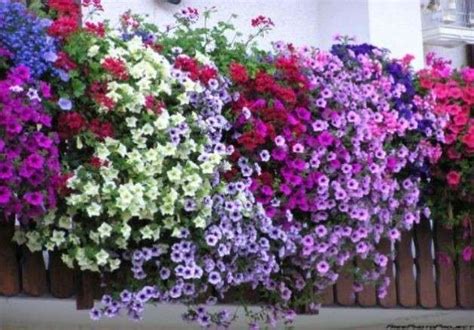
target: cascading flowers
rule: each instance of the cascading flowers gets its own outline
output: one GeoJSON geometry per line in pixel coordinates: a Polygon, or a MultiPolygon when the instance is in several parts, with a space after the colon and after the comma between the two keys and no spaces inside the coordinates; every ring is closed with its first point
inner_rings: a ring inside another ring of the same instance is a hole
{"type": "MultiPolygon", "coordinates": [[[[249,190],[250,179],[222,182],[219,174],[231,168],[226,159],[234,149],[223,143],[223,132],[231,127],[221,112],[231,100],[227,80],[218,75],[217,70],[210,61],[201,62],[184,54],[177,54],[170,62],[137,36],[124,41],[120,34],[107,30],[103,37],[89,31],[77,31],[67,39],[64,50],[71,63],[82,63],[69,71],[70,85],[61,89],[58,104],[65,111],[58,116],[58,130],[63,141],[64,165],[70,176],[64,189],[66,205],[60,205],[56,218],[52,217],[27,236],[29,246],[34,249],[40,244],[51,250],[57,249],[64,251],[62,260],[72,267],[77,264],[80,269],[98,272],[112,272],[120,268],[129,274],[130,280],[121,289],[116,288],[102,299],[104,306],[91,311],[92,317],[113,316],[125,311],[131,318],[139,319],[147,301],[180,302],[195,306],[204,294],[210,304],[217,298],[221,299],[230,288],[246,285],[259,286],[270,281],[271,276],[279,271],[276,253],[287,235],[272,224],[249,190]],[[210,288],[216,292],[209,297],[210,288]]],[[[191,308],[186,318],[204,325],[214,324],[225,325],[232,319],[226,310],[214,315],[201,306],[191,308]]]]}
{"type": "Polygon", "coordinates": [[[82,226],[76,224],[73,231],[60,241],[55,240],[59,232],[53,233],[55,243],[49,246],[74,246],[64,259],[70,263],[75,259],[83,269],[98,271],[99,267],[112,270],[117,268],[120,262],[116,255],[110,256],[106,249],[128,249],[130,242],[145,239],[157,241],[163,228],[175,233],[184,225],[191,227],[204,227],[210,211],[203,199],[209,195],[213,173],[221,165],[223,156],[228,152],[226,148],[213,148],[206,135],[207,130],[218,128],[224,122],[216,122],[213,127],[206,124],[206,117],[200,120],[198,112],[185,111],[189,101],[187,93],[200,91],[200,84],[182,76],[165,58],[146,46],[137,38],[124,42],[111,31],[103,38],[98,38],[86,32],[81,32],[71,37],[65,49],[72,61],[88,63],[75,70],[70,70],[71,85],[77,98],[59,100],[60,105],[65,111],[58,117],[59,132],[66,145],[66,155],[65,164],[71,175],[67,183],[66,214],[59,219],[62,228],[71,220],[80,223],[83,218],[96,220],[84,222],[82,226]],[[186,218],[179,218],[189,199],[193,201],[196,211],[186,218]],[[86,53],[82,55],[82,49],[88,49],[86,53]]]}
{"type": "Polygon", "coordinates": [[[297,49],[282,43],[275,43],[276,52],[265,59],[274,66],[271,70],[261,70],[253,77],[249,76],[244,65],[237,63],[230,64],[230,74],[240,93],[239,99],[234,103],[233,110],[236,116],[234,137],[237,150],[233,153],[234,167],[225,176],[232,179],[239,171],[252,179],[252,191],[274,223],[284,229],[293,243],[287,257],[282,263],[282,269],[294,280],[289,292],[280,292],[281,297],[295,297],[295,301],[308,299],[336,281],[345,265],[355,276],[355,290],[361,289],[364,282],[379,280],[378,292],[381,298],[385,295],[388,281],[383,277],[389,256],[377,251],[377,245],[383,237],[393,242],[400,239],[401,232],[412,228],[424,215],[429,217],[429,211],[420,206],[420,177],[418,173],[430,160],[434,162],[440,155],[438,143],[443,140],[444,118],[434,115],[430,100],[413,96],[413,89],[408,89],[404,82],[410,82],[407,63],[391,60],[385,52],[368,45],[370,52],[355,51],[351,45],[341,44],[333,48],[334,54],[307,47],[297,49]],[[359,261],[356,268],[349,266],[355,256],[359,261]],[[395,76],[395,72],[400,75],[408,75],[407,81],[395,76]]]}
{"type": "Polygon", "coordinates": [[[12,61],[16,65],[23,65],[29,68],[30,74],[33,78],[39,78],[46,73],[53,71],[53,64],[57,58],[57,41],[46,33],[52,22],[48,19],[39,18],[32,13],[28,11],[24,4],[14,1],[1,0],[0,3],[0,48],[3,47],[8,50],[12,61]]]}
{"type": "Polygon", "coordinates": [[[458,70],[454,70],[447,61],[437,58],[431,53],[427,58],[427,68],[420,71],[418,80],[421,93],[435,96],[435,111],[440,115],[449,116],[448,124],[445,129],[446,140],[443,149],[443,156],[437,164],[433,172],[434,182],[428,187],[430,200],[434,214],[434,218],[443,225],[459,229],[456,245],[456,251],[444,251],[450,254],[453,252],[461,254],[462,258],[466,261],[474,260],[474,245],[472,226],[473,209],[471,205],[474,200],[471,196],[473,192],[472,186],[474,178],[472,162],[474,158],[474,128],[471,110],[474,104],[474,70],[468,67],[458,70]]]}
{"type": "MultiPolygon", "coordinates": [[[[31,250],[59,250],[68,266],[113,276],[102,276],[106,294],[90,314],[93,319],[126,314],[133,319],[140,319],[147,302],[184,303],[190,308],[183,318],[203,326],[229,327],[235,316],[224,309],[213,314],[206,306],[225,300],[229,293],[255,291],[264,307],[261,313],[248,312],[254,329],[261,322],[274,326],[279,318],[290,324],[300,306],[317,309],[320,294],[346,270],[354,274],[356,292],[367,282],[377,283],[379,297],[385,296],[388,283],[384,276],[389,255],[376,250],[381,239],[397,242],[401,234],[430,213],[422,204],[420,184],[429,174],[429,167],[440,158],[447,116],[433,108],[433,94],[417,95],[408,58],[392,60],[387,52],[370,45],[337,44],[328,52],[276,42],[274,51],[263,52],[252,43],[255,37],[269,31],[274,22],[261,15],[250,23],[258,30],[245,41],[228,41],[224,34],[233,29],[231,23],[222,23],[213,28],[192,28],[199,17],[197,9],[185,8],[177,16],[177,25],[163,32],[128,12],[122,18],[121,30],[112,30],[104,23],[86,22],[84,28],[78,27],[79,7],[70,0],[50,0],[48,12],[56,18],[47,29],[62,48],[52,59],[60,79],[53,78],[56,97],[50,101],[61,110],[53,120],[59,135],[64,174],[59,176],[57,135],[47,133],[39,123],[47,127],[52,119],[41,112],[50,94],[47,84],[30,81],[24,66],[15,67],[0,84],[0,96],[12,104],[0,107],[0,150],[7,150],[0,164],[0,205],[20,219],[43,216],[43,221],[21,235],[31,250]],[[17,127],[16,123],[29,113],[22,106],[36,111],[17,127]],[[63,198],[56,204],[53,185],[63,198]],[[9,172],[22,178],[10,180],[9,172]],[[119,272],[121,281],[110,280],[119,272]]],[[[0,47],[0,69],[16,57],[16,44],[7,37],[0,47]]],[[[459,130],[462,143],[469,145],[469,130],[459,130]]],[[[99,1],[85,1],[86,5],[100,9],[99,1]]]]}
{"type": "Polygon", "coordinates": [[[8,219],[17,220],[22,224],[27,224],[32,220],[40,220],[50,210],[55,208],[57,203],[56,185],[60,175],[60,168],[58,147],[59,139],[56,133],[51,133],[52,118],[45,108],[42,102],[46,102],[52,98],[50,86],[47,82],[33,80],[29,67],[21,65],[10,68],[0,80],[0,208],[3,216],[8,219]]]}
{"type": "Polygon", "coordinates": [[[54,70],[53,63],[56,58],[56,41],[47,35],[46,31],[50,21],[46,19],[41,19],[30,13],[21,2],[0,1],[0,212],[4,218],[20,224],[25,228],[37,221],[42,221],[44,216],[57,205],[57,186],[60,180],[59,145],[58,135],[53,132],[53,118],[49,110],[52,106],[54,96],[49,82],[38,80],[54,70]]]}

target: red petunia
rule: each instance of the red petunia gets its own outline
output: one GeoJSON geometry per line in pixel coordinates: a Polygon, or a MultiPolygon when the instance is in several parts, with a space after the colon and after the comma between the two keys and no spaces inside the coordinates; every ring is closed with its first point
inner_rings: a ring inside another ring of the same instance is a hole
{"type": "Polygon", "coordinates": [[[461,139],[462,142],[467,145],[468,148],[473,149],[474,149],[474,126],[471,126],[466,133],[461,139]]]}
{"type": "Polygon", "coordinates": [[[451,171],[446,175],[446,179],[449,186],[454,187],[458,186],[461,180],[461,175],[459,172],[455,171],[451,171]]]}

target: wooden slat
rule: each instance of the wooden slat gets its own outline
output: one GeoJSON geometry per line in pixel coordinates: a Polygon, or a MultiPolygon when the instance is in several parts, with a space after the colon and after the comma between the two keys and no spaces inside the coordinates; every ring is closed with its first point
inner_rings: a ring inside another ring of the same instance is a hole
{"type": "Polygon", "coordinates": [[[423,220],[415,226],[415,244],[417,253],[416,254],[417,278],[417,285],[418,301],[421,307],[426,308],[433,308],[437,306],[437,302],[435,281],[433,271],[433,258],[431,248],[431,230],[429,220],[423,220]]]}
{"type": "MultiPolygon", "coordinates": [[[[464,261],[462,255],[458,256],[456,261],[457,277],[457,282],[456,280],[458,303],[459,307],[469,309],[474,308],[474,267],[470,261],[464,261]]],[[[459,228],[457,237],[462,239],[463,228],[459,228]]]]}
{"type": "Polygon", "coordinates": [[[61,260],[61,254],[58,252],[54,252],[50,254],[49,272],[50,282],[50,290],[52,295],[57,298],[68,298],[75,294],[75,286],[74,271],[66,266],[61,260]]]}
{"type": "Polygon", "coordinates": [[[94,290],[96,278],[95,274],[91,272],[85,271],[87,272],[83,272],[77,273],[78,285],[77,289],[76,302],[76,306],[77,310],[84,310],[91,309],[94,305],[94,290]]]}
{"type": "MultiPolygon", "coordinates": [[[[359,305],[363,307],[370,307],[376,305],[377,301],[376,296],[376,291],[374,285],[365,285],[362,291],[361,291],[356,294],[359,305]]],[[[358,265],[362,265],[363,263],[362,259],[357,258],[356,260],[356,264],[358,265]]]]}
{"type": "Polygon", "coordinates": [[[349,306],[354,305],[355,301],[355,294],[353,288],[353,275],[347,271],[347,266],[340,275],[336,284],[335,290],[335,294],[336,302],[341,305],[345,306],[349,306]]]}
{"type": "MultiPolygon", "coordinates": [[[[390,277],[390,283],[387,289],[387,295],[382,299],[378,299],[379,304],[383,307],[389,308],[397,306],[396,280],[393,270],[393,259],[389,258],[387,265],[386,276],[390,277]]],[[[386,239],[382,239],[378,246],[378,250],[385,255],[390,256],[391,254],[391,244],[390,240],[386,239]]]]}
{"type": "Polygon", "coordinates": [[[402,235],[401,240],[397,245],[397,255],[396,259],[397,273],[397,287],[398,303],[404,307],[412,307],[416,306],[417,302],[416,287],[415,278],[413,274],[413,268],[414,262],[411,249],[412,236],[412,232],[403,232],[402,235]]]}
{"type": "Polygon", "coordinates": [[[14,231],[14,225],[11,221],[7,223],[3,218],[0,218],[0,295],[11,296],[17,295],[20,291],[19,269],[19,265],[17,257],[17,249],[15,244],[11,242],[14,231]]]}
{"type": "Polygon", "coordinates": [[[33,296],[42,296],[48,291],[46,270],[43,257],[42,252],[36,252],[32,253],[26,246],[22,246],[22,289],[24,293],[33,296]]]}
{"type": "Polygon", "coordinates": [[[443,260],[439,257],[440,253],[446,253],[454,250],[453,231],[443,226],[439,221],[435,221],[435,244],[436,258],[435,260],[437,276],[436,290],[440,307],[447,309],[455,308],[457,304],[456,293],[456,273],[454,264],[450,257],[449,260],[443,260]]]}
{"type": "Polygon", "coordinates": [[[322,302],[322,304],[326,306],[333,305],[334,303],[334,286],[330,286],[324,290],[321,296],[322,302]]]}

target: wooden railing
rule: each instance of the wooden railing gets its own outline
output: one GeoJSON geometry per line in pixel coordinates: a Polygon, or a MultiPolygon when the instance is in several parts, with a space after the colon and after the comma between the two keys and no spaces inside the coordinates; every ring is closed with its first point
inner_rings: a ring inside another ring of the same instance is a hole
{"type": "MultiPolygon", "coordinates": [[[[403,234],[401,241],[396,245],[397,255],[395,262],[388,265],[388,272],[392,279],[387,296],[383,299],[378,299],[374,288],[369,286],[359,293],[353,293],[353,282],[350,275],[342,275],[336,285],[325,291],[323,298],[323,305],[342,306],[396,308],[394,307],[411,308],[474,309],[474,267],[472,263],[468,263],[459,258],[454,261],[440,262],[440,258],[435,258],[438,252],[447,250],[454,245],[454,231],[439,226],[432,230],[428,222],[421,222],[413,231],[403,234]]],[[[62,263],[58,254],[49,254],[47,268],[42,253],[31,253],[24,247],[19,247],[12,243],[13,227],[5,224],[0,224],[0,295],[9,296],[25,295],[36,297],[48,295],[61,299],[75,297],[78,309],[87,309],[93,306],[94,299],[100,299],[101,291],[98,278],[95,274],[74,272],[62,263]]],[[[388,252],[391,248],[389,242],[385,241],[379,245],[380,250],[388,252]]]]}

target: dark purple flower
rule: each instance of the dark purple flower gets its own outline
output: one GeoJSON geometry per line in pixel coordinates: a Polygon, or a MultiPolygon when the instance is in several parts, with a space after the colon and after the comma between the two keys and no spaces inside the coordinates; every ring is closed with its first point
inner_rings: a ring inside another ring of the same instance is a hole
{"type": "Polygon", "coordinates": [[[0,204],[3,205],[7,204],[10,200],[11,196],[11,191],[8,187],[4,186],[0,186],[0,204]]]}
{"type": "Polygon", "coordinates": [[[43,198],[43,194],[39,192],[27,192],[23,197],[24,200],[29,204],[33,206],[40,206],[42,205],[44,201],[43,198]]]}

